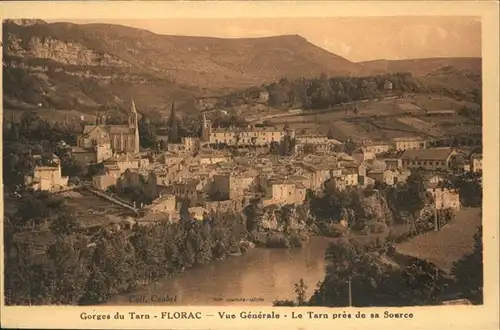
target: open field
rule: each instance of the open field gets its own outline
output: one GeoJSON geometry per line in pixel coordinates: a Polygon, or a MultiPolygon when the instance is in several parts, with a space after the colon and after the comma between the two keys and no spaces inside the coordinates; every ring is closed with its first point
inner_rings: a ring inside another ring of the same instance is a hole
{"type": "Polygon", "coordinates": [[[474,124],[460,124],[462,125],[448,126],[446,129],[446,135],[452,136],[455,135],[459,135],[470,134],[477,135],[482,133],[482,127],[474,124]]]}
{"type": "Polygon", "coordinates": [[[349,138],[353,138],[361,140],[366,140],[379,135],[380,132],[371,132],[367,131],[366,127],[364,127],[358,124],[345,121],[338,121],[330,124],[330,127],[333,128],[334,137],[339,140],[346,140],[349,138]]]}
{"type": "Polygon", "coordinates": [[[479,105],[469,102],[456,100],[452,98],[444,96],[443,97],[435,95],[414,95],[411,99],[414,104],[425,110],[430,110],[428,111],[437,110],[458,110],[464,106],[477,108],[479,105]]]}
{"type": "Polygon", "coordinates": [[[454,220],[439,231],[434,231],[426,233],[399,244],[396,247],[397,252],[401,254],[427,260],[446,271],[450,271],[454,262],[472,251],[474,245],[474,241],[473,237],[477,229],[482,224],[481,212],[481,208],[465,208],[458,211],[454,220]]]}
{"type": "Polygon", "coordinates": [[[444,127],[449,126],[454,126],[462,124],[466,124],[471,123],[470,119],[464,116],[457,114],[456,114],[452,116],[443,116],[421,117],[422,120],[427,122],[431,122],[435,125],[444,127]]]}
{"type": "Polygon", "coordinates": [[[403,117],[397,118],[397,121],[402,122],[402,123],[407,125],[418,131],[423,132],[428,132],[426,133],[432,136],[441,136],[443,133],[443,131],[437,127],[434,123],[430,123],[419,118],[413,117],[407,116],[409,117],[403,117]]]}

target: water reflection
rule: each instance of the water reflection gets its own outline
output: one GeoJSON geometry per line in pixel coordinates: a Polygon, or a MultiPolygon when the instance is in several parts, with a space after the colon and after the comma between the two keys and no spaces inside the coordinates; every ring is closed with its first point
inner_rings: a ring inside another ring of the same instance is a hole
{"type": "Polygon", "coordinates": [[[143,296],[147,298],[152,296],[177,297],[175,302],[154,303],[157,305],[271,305],[275,299],[295,299],[294,284],[303,278],[308,287],[307,294],[312,294],[318,281],[322,280],[324,276],[324,252],[331,239],[320,237],[315,237],[301,249],[254,249],[239,257],[230,257],[226,260],[213,262],[207,265],[197,267],[188,270],[184,273],[151,284],[136,292],[118,296],[109,301],[108,305],[152,304],[150,298],[145,302],[130,302],[130,296],[143,296]],[[247,301],[226,301],[245,298],[247,301]],[[261,298],[254,301],[248,301],[253,298],[261,298]],[[217,298],[223,300],[217,302],[217,298]]]}

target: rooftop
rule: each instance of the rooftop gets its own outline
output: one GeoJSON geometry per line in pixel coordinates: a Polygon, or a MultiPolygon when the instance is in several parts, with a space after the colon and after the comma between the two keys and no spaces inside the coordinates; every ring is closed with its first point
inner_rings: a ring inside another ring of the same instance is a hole
{"type": "Polygon", "coordinates": [[[451,148],[433,148],[435,149],[413,150],[407,150],[402,154],[401,159],[424,160],[445,160],[451,155],[454,150],[451,148]]]}
{"type": "Polygon", "coordinates": [[[424,140],[420,137],[396,137],[398,138],[393,138],[393,140],[397,142],[404,141],[422,141],[424,140]]]}

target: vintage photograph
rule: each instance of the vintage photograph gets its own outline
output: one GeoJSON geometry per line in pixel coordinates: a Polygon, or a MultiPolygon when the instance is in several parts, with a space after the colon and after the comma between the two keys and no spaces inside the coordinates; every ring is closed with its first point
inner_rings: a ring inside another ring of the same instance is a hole
{"type": "Polygon", "coordinates": [[[480,17],[444,16],[329,17],[319,18],[272,18],[72,19],[5,19],[2,23],[3,53],[3,160],[4,304],[8,306],[76,305],[81,306],[238,306],[385,307],[483,304],[482,167],[482,23],[480,17]]]}

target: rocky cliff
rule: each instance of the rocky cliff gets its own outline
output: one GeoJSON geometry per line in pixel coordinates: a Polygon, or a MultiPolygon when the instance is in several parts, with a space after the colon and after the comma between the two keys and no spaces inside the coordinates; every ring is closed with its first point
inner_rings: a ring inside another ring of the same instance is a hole
{"type": "Polygon", "coordinates": [[[148,31],[114,25],[99,24],[79,25],[64,23],[49,24],[35,20],[14,20],[3,23],[4,57],[4,68],[5,104],[7,108],[29,107],[34,105],[59,109],[90,109],[103,104],[128,104],[132,95],[136,96],[136,103],[144,108],[168,109],[171,101],[187,100],[200,96],[224,93],[228,91],[274,81],[283,77],[315,76],[323,72],[331,74],[347,74],[355,67],[353,63],[313,45],[300,36],[285,36],[249,39],[223,39],[156,35],[148,31]]]}

